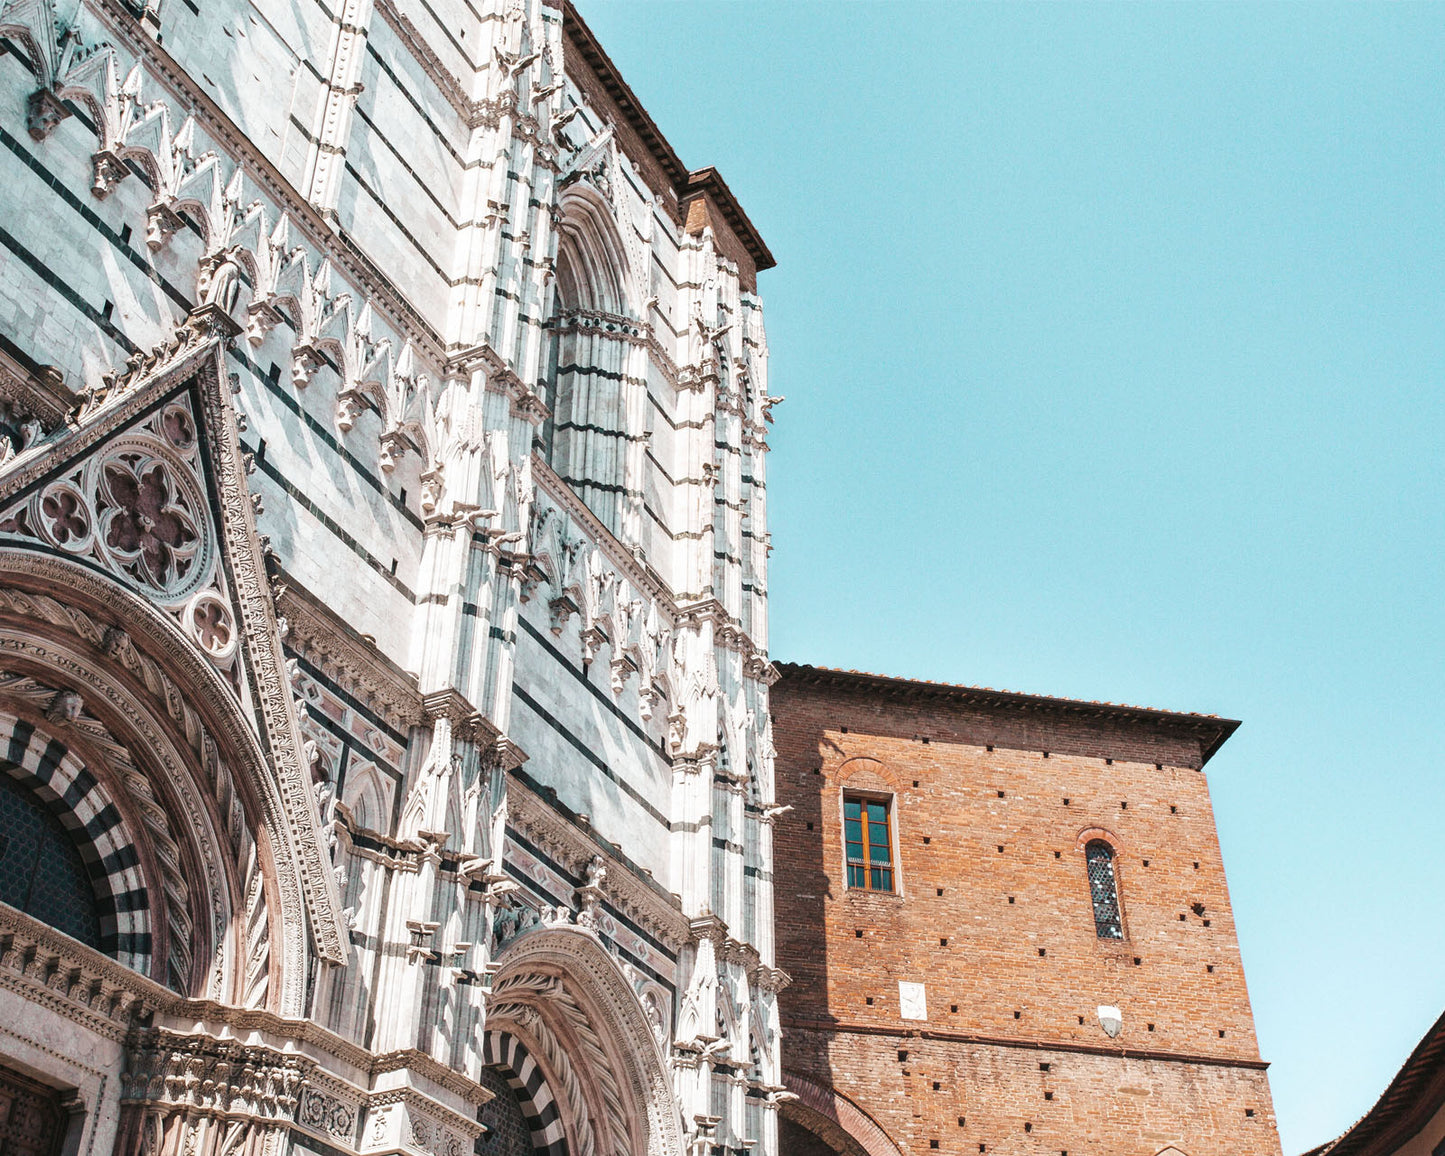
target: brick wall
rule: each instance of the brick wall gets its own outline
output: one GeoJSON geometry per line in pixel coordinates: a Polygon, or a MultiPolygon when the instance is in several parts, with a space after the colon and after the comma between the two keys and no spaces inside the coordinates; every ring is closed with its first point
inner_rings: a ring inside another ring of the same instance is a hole
{"type": "Polygon", "coordinates": [[[1279,1153],[1271,1102],[1258,1051],[1202,763],[1235,725],[1223,721],[1002,695],[952,695],[939,687],[787,668],[772,697],[779,801],[794,805],[775,828],[778,963],[794,977],[782,996],[785,1069],[846,1096],[871,1115],[905,1152],[1062,1152],[1152,1156],[1172,1144],[1185,1153],[1279,1153]],[[898,893],[870,893],[844,888],[841,796],[855,790],[889,800],[894,828],[898,893]],[[1096,933],[1082,846],[1096,836],[1115,846],[1124,939],[1101,940],[1096,933]],[[925,985],[927,1019],[903,1019],[899,981],[925,985]],[[1098,1022],[1101,1004],[1120,1008],[1123,1028],[1112,1040],[1098,1022]]]}

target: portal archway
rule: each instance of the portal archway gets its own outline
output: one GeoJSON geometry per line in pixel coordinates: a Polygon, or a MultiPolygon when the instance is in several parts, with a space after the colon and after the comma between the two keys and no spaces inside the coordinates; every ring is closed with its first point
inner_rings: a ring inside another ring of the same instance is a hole
{"type": "Polygon", "coordinates": [[[593,932],[570,925],[540,928],[520,934],[500,955],[487,1022],[489,1029],[515,1038],[531,1059],[557,1108],[564,1151],[575,1154],[591,1151],[600,1156],[683,1156],[683,1134],[665,1062],[642,1005],[630,982],[593,932]]]}
{"type": "Polygon", "coordinates": [[[120,818],[100,822],[94,844],[114,898],[116,935],[130,935],[133,950],[116,958],[185,994],[297,1014],[303,1005],[308,933],[292,842],[254,730],[246,719],[237,693],[163,612],[87,566],[18,545],[0,547],[0,754],[36,778],[49,761],[63,777],[67,804],[81,827],[90,826],[97,808],[120,818]]]}

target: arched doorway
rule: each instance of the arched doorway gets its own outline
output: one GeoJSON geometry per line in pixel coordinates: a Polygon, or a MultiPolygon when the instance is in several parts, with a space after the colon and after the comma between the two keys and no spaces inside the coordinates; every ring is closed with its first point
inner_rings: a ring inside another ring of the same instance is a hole
{"type": "Polygon", "coordinates": [[[489,1058],[495,1056],[527,1114],[535,1151],[557,1156],[592,1151],[598,1156],[683,1156],[683,1132],[664,1058],[642,1005],[632,985],[594,934],[573,925],[540,928],[517,935],[500,957],[487,1018],[489,1058]],[[546,1105],[555,1105],[556,1127],[548,1127],[546,1105]]]}

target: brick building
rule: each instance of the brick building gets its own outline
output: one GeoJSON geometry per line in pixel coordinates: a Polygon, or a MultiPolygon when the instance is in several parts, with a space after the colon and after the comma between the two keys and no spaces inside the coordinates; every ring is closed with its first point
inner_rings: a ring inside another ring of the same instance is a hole
{"type": "Polygon", "coordinates": [[[1219,718],[943,685],[801,666],[784,666],[772,695],[778,800],[793,809],[775,823],[777,958],[793,981],[781,996],[784,1084],[797,1098],[784,1109],[780,1147],[795,1156],[946,1152],[1107,1154],[1117,1156],[1279,1153],[1265,1063],[1260,1061],[1203,766],[1239,724],[1219,718]]]}

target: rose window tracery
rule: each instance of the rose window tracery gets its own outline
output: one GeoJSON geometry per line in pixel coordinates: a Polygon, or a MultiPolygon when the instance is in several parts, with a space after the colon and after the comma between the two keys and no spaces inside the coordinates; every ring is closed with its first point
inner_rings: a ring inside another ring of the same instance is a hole
{"type": "Polygon", "coordinates": [[[46,481],[0,515],[0,534],[30,538],[103,568],[172,613],[199,648],[223,669],[229,667],[239,648],[239,634],[218,564],[218,549],[203,486],[199,426],[187,400],[181,397],[162,406],[137,427],[117,436],[87,460],[74,462],[61,476],[46,481]]]}
{"type": "Polygon", "coordinates": [[[41,499],[41,512],[45,517],[50,536],[61,546],[72,550],[82,548],[90,534],[90,521],[81,495],[69,486],[60,485],[51,488],[41,499]]]}
{"type": "Polygon", "coordinates": [[[185,580],[195,562],[201,539],[189,514],[175,502],[176,488],[163,461],[148,461],[139,453],[127,452],[107,462],[102,469],[97,501],[106,543],[125,570],[141,583],[164,592],[185,580]]]}

